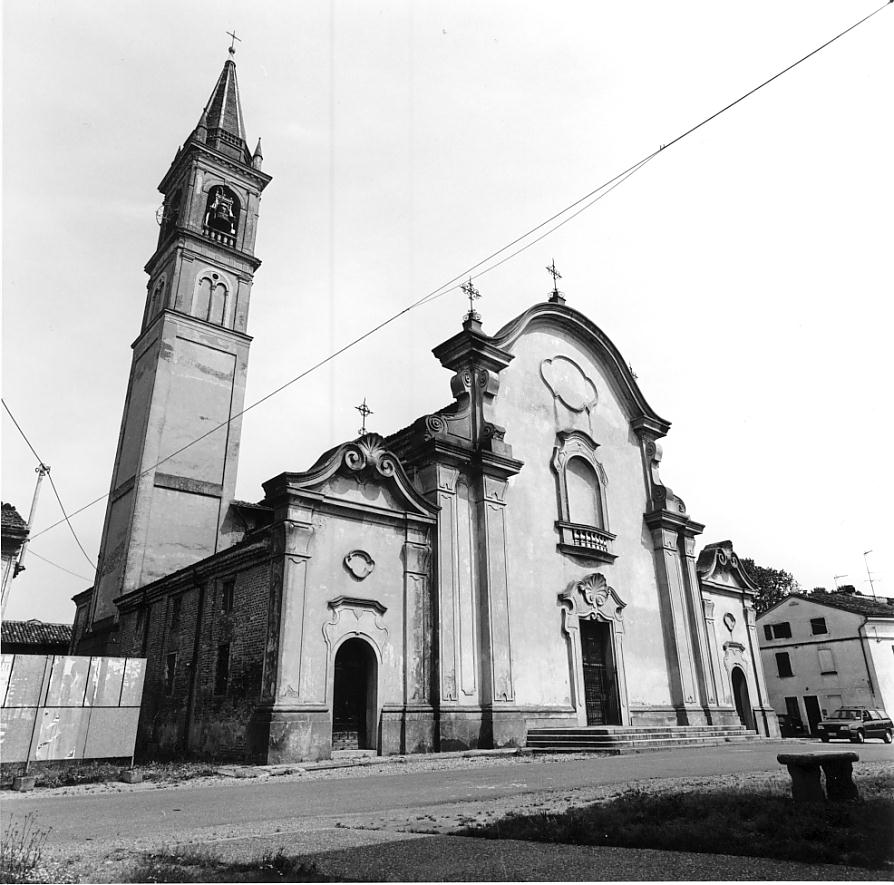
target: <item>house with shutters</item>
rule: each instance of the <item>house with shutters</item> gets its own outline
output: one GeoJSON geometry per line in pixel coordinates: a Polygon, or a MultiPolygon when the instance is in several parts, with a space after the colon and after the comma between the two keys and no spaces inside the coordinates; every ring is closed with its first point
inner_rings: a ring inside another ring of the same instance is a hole
{"type": "Polygon", "coordinates": [[[814,735],[820,718],[843,706],[860,706],[885,709],[890,714],[894,708],[894,600],[864,596],[856,593],[815,591],[810,594],[790,594],[757,618],[760,650],[770,703],[776,712],[798,718],[814,735]]]}

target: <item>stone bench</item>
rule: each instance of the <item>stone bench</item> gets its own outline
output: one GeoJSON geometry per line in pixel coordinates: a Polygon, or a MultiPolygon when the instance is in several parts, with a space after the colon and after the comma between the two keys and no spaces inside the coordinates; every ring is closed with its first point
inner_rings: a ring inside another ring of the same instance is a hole
{"type": "Polygon", "coordinates": [[[854,762],[859,761],[859,755],[853,752],[832,752],[826,753],[781,754],[777,756],[778,762],[786,765],[792,780],[792,799],[797,802],[822,801],[827,797],[830,802],[845,802],[860,798],[852,777],[852,767],[854,762]],[[825,776],[826,791],[825,796],[820,780],[820,768],[825,776]]]}

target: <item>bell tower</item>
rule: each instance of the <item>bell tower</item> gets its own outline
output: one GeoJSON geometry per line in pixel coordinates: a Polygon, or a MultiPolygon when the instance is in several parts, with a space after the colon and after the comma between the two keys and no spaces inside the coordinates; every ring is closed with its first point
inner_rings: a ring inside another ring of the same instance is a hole
{"type": "Polygon", "coordinates": [[[241,418],[250,341],[246,331],[253,275],[261,263],[254,253],[260,198],[271,177],[263,172],[260,140],[253,154],[247,146],[232,48],[198,123],[177,154],[159,186],[164,201],[156,216],[160,227],[157,247],[145,267],[149,278],[140,334],[136,339],[90,610],[90,627],[80,651],[114,653],[117,612],[113,599],[234,544],[238,537],[231,534],[229,510],[235,490],[241,418]]]}

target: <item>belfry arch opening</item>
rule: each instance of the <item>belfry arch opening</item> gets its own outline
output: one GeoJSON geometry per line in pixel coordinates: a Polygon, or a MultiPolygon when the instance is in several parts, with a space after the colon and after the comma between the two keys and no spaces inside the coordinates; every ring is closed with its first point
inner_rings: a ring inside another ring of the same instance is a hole
{"type": "Polygon", "coordinates": [[[378,743],[377,689],[378,663],[374,650],[368,642],[360,638],[350,638],[338,648],[335,658],[334,667],[332,719],[332,749],[377,749],[378,743]]]}

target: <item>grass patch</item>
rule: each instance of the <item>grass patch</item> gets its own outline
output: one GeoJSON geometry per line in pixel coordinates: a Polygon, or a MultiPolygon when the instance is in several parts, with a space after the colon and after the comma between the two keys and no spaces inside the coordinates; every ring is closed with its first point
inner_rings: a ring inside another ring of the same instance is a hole
{"type": "Polygon", "coordinates": [[[489,838],[671,850],[770,858],[811,863],[840,864],[881,869],[894,861],[894,801],[891,797],[894,777],[889,773],[858,783],[863,800],[852,804],[795,803],[787,796],[770,792],[723,789],[677,793],[652,793],[633,789],[611,800],[561,812],[508,816],[492,824],[465,829],[459,834],[489,838]]]}
{"type": "Polygon", "coordinates": [[[49,831],[39,828],[36,824],[36,816],[32,811],[19,820],[12,816],[0,848],[0,882],[6,883],[33,882],[35,875],[40,869],[42,853],[49,831]]]}
{"type": "MultiPolygon", "coordinates": [[[[119,781],[120,772],[129,765],[125,762],[111,762],[99,760],[72,764],[59,765],[35,771],[38,787],[52,788],[119,781]]],[[[217,767],[207,762],[187,761],[169,761],[167,762],[147,762],[135,765],[135,770],[142,773],[144,781],[160,783],[175,783],[201,777],[214,776],[217,767]]]]}
{"type": "Polygon", "coordinates": [[[220,859],[207,850],[184,848],[175,848],[145,855],[130,871],[122,882],[161,883],[194,882],[199,883],[222,882],[253,882],[258,883],[281,882],[332,882],[344,880],[327,876],[320,872],[316,864],[303,861],[299,858],[286,856],[282,851],[268,853],[250,861],[228,861],[220,859]]]}

